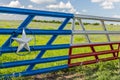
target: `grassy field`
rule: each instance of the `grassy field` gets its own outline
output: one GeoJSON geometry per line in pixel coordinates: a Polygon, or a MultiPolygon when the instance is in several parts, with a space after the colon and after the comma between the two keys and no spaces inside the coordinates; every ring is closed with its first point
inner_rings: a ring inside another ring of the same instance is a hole
{"type": "MultiPolygon", "coordinates": [[[[119,68],[119,60],[116,60],[114,61],[105,62],[105,63],[100,62],[96,64],[88,65],[84,66],[80,66],[72,68],[59,71],[50,73],[27,77],[21,78],[26,80],[28,79],[31,80],[34,78],[38,78],[42,80],[61,80],[65,79],[74,80],[111,80],[120,80],[119,68]]],[[[19,56],[14,53],[7,54],[3,54],[0,58],[1,64],[4,62],[16,61],[21,60],[26,60],[33,59],[38,55],[40,51],[32,51],[29,55],[23,56],[19,56]]],[[[28,36],[33,38],[31,42],[30,43],[31,46],[38,45],[45,45],[51,37],[51,35],[28,35],[28,36]],[[36,38],[36,42],[35,40],[36,38]]],[[[33,22],[27,27],[29,28],[44,29],[48,29],[53,30],[57,29],[60,24],[56,23],[47,23],[33,22]]],[[[68,55],[68,49],[62,49],[60,50],[48,50],[43,56],[43,58],[58,56],[68,55]]],[[[22,22],[20,21],[7,21],[1,20],[0,23],[0,28],[17,28],[17,26],[22,22]]],[[[63,60],[65,61],[60,61],[48,63],[42,64],[38,64],[34,67],[34,71],[36,69],[43,68],[60,65],[67,64],[67,60],[63,60]]],[[[26,70],[28,66],[23,66],[21,67],[10,68],[4,69],[0,69],[0,73],[2,74],[6,74],[11,73],[24,71],[26,70]]],[[[55,44],[69,44],[70,42],[70,36],[66,36],[60,35],[62,36],[58,36],[56,40],[52,43],[55,44]]],[[[92,42],[107,42],[107,39],[105,35],[89,35],[90,38],[92,42]]],[[[87,42],[84,35],[75,35],[74,38],[74,43],[83,43],[87,42]]],[[[86,30],[103,30],[102,26],[100,25],[85,25],[86,30]]],[[[91,52],[90,48],[88,47],[84,47],[86,48],[79,49],[75,49],[73,50],[73,54],[79,53],[79,51],[82,55],[82,53],[91,52]]],[[[10,35],[0,35],[0,46],[8,39],[10,35]],[[2,38],[3,37],[5,38],[2,38]]],[[[107,29],[110,30],[120,30],[120,25],[107,25],[107,29]]],[[[89,57],[85,58],[77,59],[72,60],[73,64],[75,62],[89,60],[94,59],[94,57],[89,57]]],[[[106,50],[108,50],[111,48],[108,46],[104,46],[100,47],[96,47],[94,48],[98,51],[106,50]]],[[[119,35],[110,35],[112,41],[118,41],[120,40],[119,35]]],[[[71,24],[68,24],[64,29],[68,30],[71,29],[71,24]]],[[[81,27],[78,25],[76,25],[75,29],[77,30],[81,30],[81,27]]],[[[13,42],[11,46],[18,46],[19,44],[15,42],[13,42]]],[[[104,57],[113,56],[110,54],[108,55],[100,56],[101,58],[104,57]]],[[[117,48],[117,45],[114,45],[114,48],[117,48]]],[[[23,53],[21,52],[18,54],[24,54],[27,52],[23,53]]],[[[21,35],[17,36],[20,37],[21,37],[21,35]]]]}

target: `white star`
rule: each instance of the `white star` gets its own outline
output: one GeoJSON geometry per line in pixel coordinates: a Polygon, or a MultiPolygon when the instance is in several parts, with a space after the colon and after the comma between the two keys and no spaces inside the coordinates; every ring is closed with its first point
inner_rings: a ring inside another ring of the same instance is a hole
{"type": "Polygon", "coordinates": [[[30,43],[28,42],[32,40],[32,38],[27,38],[26,35],[25,30],[23,28],[22,37],[23,38],[11,38],[16,41],[20,44],[18,48],[16,53],[17,53],[22,49],[24,48],[30,52],[30,48],[28,43],[30,43]]]}

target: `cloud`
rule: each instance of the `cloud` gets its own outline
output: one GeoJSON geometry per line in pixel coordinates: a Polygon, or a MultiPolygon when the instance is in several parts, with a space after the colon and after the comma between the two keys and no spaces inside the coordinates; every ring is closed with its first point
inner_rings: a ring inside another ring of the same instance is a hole
{"type": "Polygon", "coordinates": [[[55,0],[29,0],[32,2],[37,4],[48,3],[52,3],[57,1],[55,0]]]}
{"type": "Polygon", "coordinates": [[[27,5],[29,6],[24,7],[28,9],[40,10],[44,10],[44,8],[36,7],[32,5],[27,5]]]}
{"type": "Polygon", "coordinates": [[[73,8],[73,7],[70,2],[67,2],[66,4],[61,1],[59,4],[48,5],[47,8],[58,8],[62,9],[67,8],[73,8]]]}
{"type": "Polygon", "coordinates": [[[20,2],[18,1],[20,0],[14,0],[16,1],[12,1],[8,4],[1,4],[1,6],[13,7],[24,8],[24,6],[22,6],[20,2]]]}
{"type": "Polygon", "coordinates": [[[65,3],[61,1],[62,2],[60,2],[57,4],[52,4],[45,7],[51,10],[58,11],[67,12],[74,13],[78,13],[75,8],[74,8],[70,2],[69,0],[67,3],[65,3]]]}
{"type": "Polygon", "coordinates": [[[113,2],[109,1],[105,1],[100,5],[105,9],[113,9],[114,7],[113,2]]]}
{"type": "Polygon", "coordinates": [[[91,0],[91,2],[100,2],[104,0],[102,0],[91,0]]]}
{"type": "Polygon", "coordinates": [[[19,1],[12,1],[7,5],[10,7],[21,7],[21,5],[19,1]]]}
{"type": "Polygon", "coordinates": [[[88,11],[85,9],[83,9],[82,12],[84,12],[84,13],[88,11]]]}
{"type": "Polygon", "coordinates": [[[29,10],[30,9],[33,9],[33,5],[28,5],[29,10]]]}
{"type": "Polygon", "coordinates": [[[21,8],[33,9],[38,10],[42,10],[46,9],[42,7],[41,9],[41,7],[37,7],[30,4],[30,5],[25,6],[20,3],[20,0],[13,0],[8,3],[7,4],[3,3],[0,2],[0,6],[12,7],[21,8]]]}
{"type": "Polygon", "coordinates": [[[91,2],[95,3],[99,3],[100,5],[100,7],[101,5],[103,9],[111,9],[115,8],[115,5],[113,4],[120,2],[120,0],[91,0],[91,2]]]}
{"type": "Polygon", "coordinates": [[[120,18],[120,15],[113,15],[114,18],[120,18]]]}
{"type": "MultiPolygon", "coordinates": [[[[6,14],[4,13],[0,15],[1,20],[2,19],[9,20],[21,20],[25,18],[27,16],[23,16],[11,14],[6,14]],[[6,17],[6,15],[7,15],[7,16],[6,17]]],[[[23,6],[22,6],[20,2],[18,1],[20,0],[13,0],[7,4],[3,3],[0,3],[0,6],[12,7],[23,8],[25,7],[23,6]]]]}

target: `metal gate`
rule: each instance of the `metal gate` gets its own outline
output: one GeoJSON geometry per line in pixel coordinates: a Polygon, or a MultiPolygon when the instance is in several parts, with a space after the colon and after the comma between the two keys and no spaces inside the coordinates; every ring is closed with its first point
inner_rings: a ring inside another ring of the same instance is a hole
{"type": "Polygon", "coordinates": [[[100,62],[98,61],[108,61],[118,59],[120,41],[111,41],[110,36],[111,35],[118,35],[120,34],[120,30],[116,31],[108,31],[104,22],[105,21],[120,22],[120,19],[104,17],[92,16],[86,15],[82,15],[66,13],[55,12],[47,11],[33,10],[16,8],[2,7],[0,7],[0,13],[17,14],[24,15],[28,15],[28,16],[20,25],[17,29],[13,29],[9,28],[8,29],[4,28],[0,28],[0,35],[11,35],[5,43],[1,46],[0,47],[0,52],[1,58],[3,54],[8,54],[13,53],[18,51],[22,52],[26,52],[27,50],[36,51],[40,51],[40,53],[34,58],[36,59],[24,60],[14,61],[6,62],[2,62],[2,64],[0,66],[1,71],[2,69],[4,70],[8,68],[13,68],[19,66],[27,66],[26,70],[24,71],[7,74],[2,75],[6,77],[12,76],[16,77],[23,76],[29,76],[38,74],[45,73],[58,70],[67,68],[75,66],[84,65],[100,62]],[[42,16],[62,18],[65,19],[61,24],[57,30],[51,30],[33,29],[28,29],[27,27],[33,19],[36,16],[42,16]],[[31,35],[52,35],[52,36],[48,42],[47,41],[46,45],[41,45],[27,46],[27,43],[26,43],[21,47],[25,47],[25,49],[19,48],[22,50],[18,50],[18,49],[17,45],[16,47],[10,46],[14,41],[14,40],[18,40],[19,41],[17,37],[21,34],[24,34],[23,37],[24,38],[25,33],[31,35]],[[89,20],[95,20],[100,21],[102,26],[103,26],[103,30],[102,31],[90,30],[86,30],[84,25],[82,21],[82,19],[89,20]],[[42,58],[42,57],[47,50],[58,50],[61,49],[69,49],[68,54],[69,55],[53,57],[46,58],[42,58]],[[67,64],[56,66],[45,68],[40,68],[36,70],[32,69],[34,68],[36,64],[53,62],[57,61],[61,61],[63,60],[68,60],[68,64],[67,64]],[[69,44],[52,44],[56,39],[58,36],[59,35],[70,35],[70,39],[71,37],[69,44]],[[90,38],[91,33],[92,34],[97,35],[97,34],[101,34],[106,36],[108,41],[104,42],[92,42],[90,38]],[[84,35],[84,37],[88,41],[85,43],[74,44],[74,35],[84,35]],[[87,53],[77,53],[73,54],[73,50],[77,48],[77,49],[80,48],[80,49],[88,47],[91,51],[87,53]],[[97,51],[95,47],[100,47],[103,46],[109,46],[110,48],[109,50],[97,51]],[[77,59],[82,59],[90,56],[95,57],[91,60],[87,59],[84,61],[81,60],[81,61],[72,62],[72,60],[77,59]],[[67,22],[72,22],[72,26],[71,30],[65,30],[64,27],[69,23],[67,22]],[[76,21],[78,22],[82,30],[75,30],[76,25],[76,21]],[[112,56],[110,57],[102,58],[98,56],[102,55],[106,55],[107,54],[112,54],[112,56]],[[114,45],[118,46],[116,47],[118,48],[114,48],[114,45]]]}

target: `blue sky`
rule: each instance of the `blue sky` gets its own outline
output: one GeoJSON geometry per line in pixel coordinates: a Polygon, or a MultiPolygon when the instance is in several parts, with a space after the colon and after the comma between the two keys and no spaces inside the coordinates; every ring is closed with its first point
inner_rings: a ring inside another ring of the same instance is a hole
{"type": "MultiPolygon", "coordinates": [[[[76,14],[80,14],[93,15],[100,16],[113,17],[120,18],[120,0],[0,0],[0,6],[16,7],[21,8],[35,9],[42,10],[56,11],[61,12],[67,12],[76,14]]],[[[2,19],[3,17],[3,16],[0,16],[2,19]]],[[[6,17],[4,17],[4,18],[8,18],[6,17]]],[[[8,15],[11,16],[13,15],[8,15]]]]}

